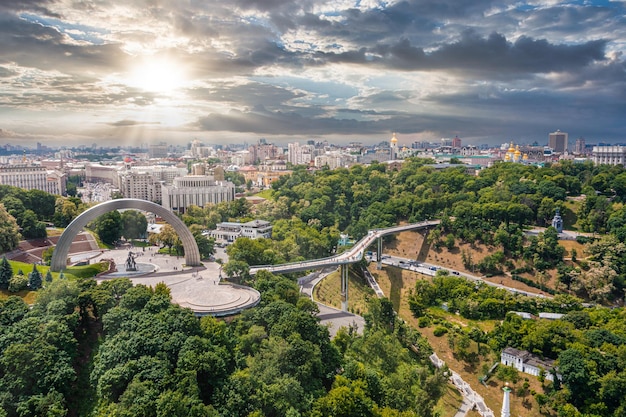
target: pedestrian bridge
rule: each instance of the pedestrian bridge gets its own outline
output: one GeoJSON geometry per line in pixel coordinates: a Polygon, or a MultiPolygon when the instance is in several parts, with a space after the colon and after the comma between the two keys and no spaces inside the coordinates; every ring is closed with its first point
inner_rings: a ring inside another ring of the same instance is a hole
{"type": "Polygon", "coordinates": [[[272,273],[283,273],[296,272],[322,268],[330,266],[340,266],[358,262],[362,259],[366,249],[371,245],[376,242],[378,243],[377,260],[380,264],[380,258],[382,251],[382,237],[404,231],[432,228],[440,223],[440,220],[430,220],[416,223],[372,230],[348,250],[340,254],[329,257],[306,261],[274,265],[251,266],[249,274],[253,275],[262,269],[272,273]]]}

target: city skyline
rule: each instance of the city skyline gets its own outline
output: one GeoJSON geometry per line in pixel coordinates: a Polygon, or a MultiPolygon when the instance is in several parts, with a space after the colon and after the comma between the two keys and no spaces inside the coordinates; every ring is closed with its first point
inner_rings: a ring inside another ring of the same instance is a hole
{"type": "Polygon", "coordinates": [[[0,6],[0,142],[73,146],[84,143],[135,145],[160,142],[185,143],[195,139],[208,143],[253,143],[262,137],[279,144],[312,139],[344,144],[356,140],[370,145],[388,139],[397,131],[400,146],[458,136],[467,144],[499,144],[507,141],[547,143],[549,132],[568,131],[571,144],[580,136],[591,142],[623,142],[626,129],[626,67],[623,53],[626,48],[626,9],[623,2],[533,0],[520,2],[432,0],[389,1],[318,1],[292,2],[283,0],[218,2],[129,0],[108,2],[60,0],[3,1],[0,6]]]}

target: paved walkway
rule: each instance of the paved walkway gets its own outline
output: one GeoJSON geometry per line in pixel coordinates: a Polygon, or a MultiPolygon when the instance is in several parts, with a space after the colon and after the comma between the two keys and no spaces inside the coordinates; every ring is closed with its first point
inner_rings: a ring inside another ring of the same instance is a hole
{"type": "MultiPolygon", "coordinates": [[[[362,316],[343,311],[323,304],[316,301],[319,311],[320,324],[328,326],[331,338],[335,336],[338,330],[342,327],[347,327],[352,326],[356,327],[358,333],[362,333],[365,326],[365,321],[362,316]]],[[[298,280],[302,293],[313,299],[313,291],[315,286],[328,275],[337,269],[334,267],[312,273],[298,280]]]]}
{"type": "MultiPolygon", "coordinates": [[[[190,308],[197,316],[208,315],[220,316],[234,314],[244,309],[256,305],[260,300],[260,294],[252,288],[221,282],[221,266],[214,262],[206,262],[200,267],[185,267],[185,257],[180,257],[158,254],[155,248],[149,247],[144,249],[140,248],[133,248],[129,250],[135,254],[135,261],[140,268],[149,266],[154,272],[141,275],[129,276],[129,273],[102,275],[98,281],[110,279],[120,276],[127,276],[135,284],[142,284],[153,287],[162,281],[170,288],[172,301],[184,307],[190,308]]],[[[112,259],[118,265],[124,265],[128,257],[129,249],[115,249],[111,250],[92,252],[91,262],[97,262],[104,259],[112,259]]]]}
{"type": "MultiPolygon", "coordinates": [[[[459,409],[455,415],[455,417],[464,417],[471,410],[475,407],[480,415],[484,417],[494,417],[493,411],[487,407],[482,396],[475,392],[468,383],[463,380],[459,374],[451,370],[450,371],[449,380],[457,389],[463,397],[463,401],[459,409]]],[[[444,367],[445,362],[439,358],[434,352],[429,358],[434,365],[438,368],[444,367]]]]}

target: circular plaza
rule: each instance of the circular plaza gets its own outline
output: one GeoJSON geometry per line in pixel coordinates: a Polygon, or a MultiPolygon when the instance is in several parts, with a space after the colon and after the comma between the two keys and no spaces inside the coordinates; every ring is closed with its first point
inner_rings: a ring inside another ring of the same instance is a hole
{"type": "Polygon", "coordinates": [[[98,277],[98,281],[124,277],[129,278],[133,283],[154,287],[161,282],[165,283],[170,290],[173,302],[183,307],[189,308],[198,316],[208,315],[219,316],[224,316],[238,313],[243,310],[257,305],[260,299],[260,293],[252,288],[223,282],[221,278],[221,266],[215,262],[206,262],[201,266],[189,267],[185,265],[185,258],[161,254],[158,254],[155,247],[117,249],[95,252],[90,258],[90,262],[94,263],[103,260],[113,260],[118,270],[98,277]],[[125,266],[129,256],[130,251],[137,267],[137,271],[125,271],[125,266]]]}

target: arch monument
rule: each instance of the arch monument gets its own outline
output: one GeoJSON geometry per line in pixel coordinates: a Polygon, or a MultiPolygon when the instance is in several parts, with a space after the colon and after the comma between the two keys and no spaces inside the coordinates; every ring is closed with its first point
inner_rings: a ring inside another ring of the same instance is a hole
{"type": "Polygon", "coordinates": [[[185,251],[185,261],[188,266],[201,266],[201,259],[198,247],[194,237],[185,224],[173,213],[158,204],[145,200],[126,198],[128,199],[117,199],[101,203],[87,210],[79,215],[70,223],[61,236],[55,248],[51,261],[51,271],[58,272],[64,269],[67,263],[67,256],[72,242],[74,238],[89,222],[106,213],[114,210],[123,209],[136,209],[151,212],[161,217],[171,225],[175,230],[180,238],[185,251]]]}

